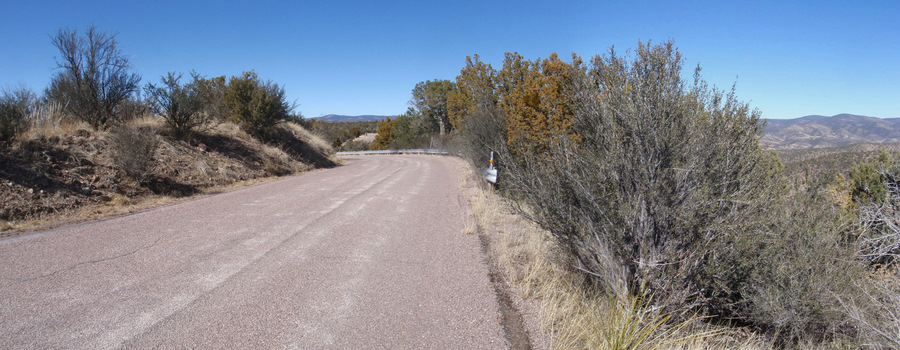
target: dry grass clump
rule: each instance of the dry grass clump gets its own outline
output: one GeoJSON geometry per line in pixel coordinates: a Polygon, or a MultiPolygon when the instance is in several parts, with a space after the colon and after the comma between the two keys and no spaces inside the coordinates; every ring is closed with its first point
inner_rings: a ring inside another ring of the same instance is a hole
{"type": "Polygon", "coordinates": [[[119,207],[123,207],[132,205],[132,201],[126,196],[119,194],[114,194],[111,198],[107,203],[107,205],[112,206],[119,207]]]}
{"type": "Polygon", "coordinates": [[[330,144],[322,138],[312,133],[298,124],[292,122],[288,122],[281,125],[282,127],[291,131],[297,139],[305,142],[313,149],[324,154],[333,154],[334,151],[330,144]]]}
{"type": "Polygon", "coordinates": [[[268,174],[274,176],[281,176],[300,171],[299,166],[292,161],[291,157],[282,150],[278,148],[263,144],[261,145],[263,157],[263,170],[268,174]]]}
{"type": "Polygon", "coordinates": [[[153,160],[153,155],[159,142],[155,133],[145,128],[141,128],[137,126],[120,126],[113,129],[109,136],[111,143],[113,160],[118,169],[123,171],[137,181],[144,182],[148,179],[151,173],[150,166],[153,160]]]}
{"type": "Polygon", "coordinates": [[[523,298],[541,301],[541,327],[550,337],[550,347],[558,349],[770,349],[773,345],[763,337],[743,328],[714,327],[706,324],[696,316],[680,322],[670,322],[670,316],[651,304],[649,297],[641,298],[625,293],[603,292],[589,286],[584,274],[574,270],[572,260],[550,234],[514,212],[503,198],[475,185],[480,182],[471,168],[467,168],[467,175],[462,186],[468,198],[478,230],[489,240],[488,251],[491,262],[500,268],[506,281],[517,288],[523,298]]]}
{"type": "Polygon", "coordinates": [[[276,145],[287,153],[292,156],[301,158],[306,162],[317,167],[332,167],[341,163],[334,150],[328,142],[299,125],[293,122],[285,122],[277,124],[272,130],[269,143],[276,145]]]}
{"type": "Polygon", "coordinates": [[[64,111],[63,107],[60,103],[50,101],[36,105],[29,118],[29,127],[21,134],[21,140],[34,140],[43,138],[54,139],[59,139],[67,136],[76,135],[87,135],[92,133],[93,129],[88,123],[66,115],[64,111]]]}

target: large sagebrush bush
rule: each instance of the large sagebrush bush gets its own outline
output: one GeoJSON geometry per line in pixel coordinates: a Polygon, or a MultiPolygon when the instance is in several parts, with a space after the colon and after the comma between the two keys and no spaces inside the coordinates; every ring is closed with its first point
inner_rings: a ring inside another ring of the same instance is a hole
{"type": "Polygon", "coordinates": [[[780,163],[775,153],[763,150],[758,141],[764,125],[759,113],[733,96],[709,87],[696,72],[692,84],[681,78],[683,58],[671,42],[659,45],[639,44],[632,61],[612,51],[607,55],[594,57],[591,66],[573,65],[574,77],[565,90],[572,102],[572,129],[550,141],[548,151],[540,154],[504,154],[510,193],[522,200],[532,218],[568,245],[581,270],[614,288],[642,289],[652,292],[657,303],[675,310],[701,310],[713,314],[733,314],[744,301],[741,291],[752,278],[754,261],[760,254],[759,239],[773,232],[772,211],[777,211],[784,188],[780,163]]]}
{"type": "MultiPolygon", "coordinates": [[[[499,98],[482,103],[462,95],[453,100],[467,105],[455,111],[457,148],[475,164],[486,167],[489,153],[494,150],[500,170],[498,187],[524,215],[554,235],[566,250],[565,258],[587,277],[587,289],[642,298],[649,294],[653,306],[682,321],[698,313],[718,322],[751,326],[784,345],[854,342],[866,337],[860,332],[882,321],[858,322],[847,309],[848,299],[866,311],[880,305],[858,297],[870,283],[866,256],[896,256],[899,244],[892,229],[897,212],[888,197],[887,176],[868,166],[858,166],[850,174],[853,201],[864,199],[879,206],[862,206],[869,233],[856,243],[850,223],[855,220],[846,207],[828,200],[829,192],[814,186],[798,186],[784,178],[784,167],[775,151],[762,148],[759,142],[765,123],[758,112],[737,99],[734,88],[727,92],[708,86],[697,67],[692,81],[682,77],[684,59],[671,41],[659,45],[639,44],[633,54],[622,56],[613,50],[586,65],[575,55],[570,65],[557,59],[529,61],[510,53],[495,79],[481,78],[499,98]]],[[[469,64],[457,81],[473,71],[469,64]]]]}

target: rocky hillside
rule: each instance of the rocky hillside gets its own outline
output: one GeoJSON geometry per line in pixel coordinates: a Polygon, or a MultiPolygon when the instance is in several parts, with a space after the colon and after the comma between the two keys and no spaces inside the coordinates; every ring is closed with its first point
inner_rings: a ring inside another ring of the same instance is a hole
{"type": "Polygon", "coordinates": [[[59,221],[80,220],[111,212],[126,212],[174,198],[206,193],[262,178],[292,174],[316,168],[335,166],[338,161],[331,146],[295,123],[284,123],[276,126],[266,143],[252,137],[234,124],[223,123],[196,135],[189,141],[171,137],[158,117],[130,122],[126,127],[113,128],[109,131],[96,131],[85,124],[63,125],[32,130],[10,148],[0,149],[0,232],[0,236],[8,235],[12,231],[59,221]],[[135,145],[149,144],[142,153],[135,145]]]}
{"type": "Polygon", "coordinates": [[[771,119],[767,120],[766,130],[761,140],[762,144],[777,149],[798,149],[836,147],[861,143],[900,143],[900,118],[883,119],[849,114],[840,114],[831,117],[815,115],[792,119],[771,119]]]}

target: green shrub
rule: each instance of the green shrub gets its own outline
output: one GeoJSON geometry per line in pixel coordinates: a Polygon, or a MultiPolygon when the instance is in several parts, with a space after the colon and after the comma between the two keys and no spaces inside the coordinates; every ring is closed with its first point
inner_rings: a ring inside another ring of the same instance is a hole
{"type": "Polygon", "coordinates": [[[162,115],[168,125],[178,137],[188,138],[195,129],[210,122],[209,114],[204,113],[204,97],[201,93],[197,75],[193,83],[184,85],[179,82],[181,76],[171,72],[161,79],[162,85],[158,86],[149,83],[145,89],[155,113],[162,115]]]}
{"type": "Polygon", "coordinates": [[[390,148],[395,149],[406,149],[429,148],[431,139],[431,134],[423,129],[423,116],[414,114],[408,112],[393,119],[391,131],[392,135],[390,144],[390,148]]]}
{"type": "Polygon", "coordinates": [[[231,77],[224,95],[225,104],[230,113],[232,121],[254,137],[265,137],[276,124],[287,119],[294,108],[286,101],[284,89],[271,81],[262,82],[258,77],[256,72],[246,72],[240,77],[231,77]]]}
{"type": "Polygon", "coordinates": [[[229,117],[228,113],[228,109],[225,103],[224,94],[227,88],[225,76],[221,76],[209,78],[202,76],[193,71],[191,74],[193,80],[190,86],[192,90],[200,96],[202,104],[202,112],[206,119],[217,121],[223,121],[229,117]]]}
{"type": "MultiPolygon", "coordinates": [[[[759,236],[755,242],[760,248],[754,250],[760,255],[733,262],[744,266],[750,273],[745,283],[735,290],[744,297],[745,302],[736,314],[738,319],[777,334],[784,340],[813,340],[821,342],[840,337],[851,337],[855,336],[841,307],[838,297],[860,294],[858,286],[865,281],[868,275],[864,265],[854,258],[856,250],[842,238],[846,225],[842,210],[828,201],[821,192],[810,190],[786,205],[777,221],[781,223],[770,235],[759,236]]],[[[730,261],[722,261],[718,266],[726,266],[730,261]]]]}

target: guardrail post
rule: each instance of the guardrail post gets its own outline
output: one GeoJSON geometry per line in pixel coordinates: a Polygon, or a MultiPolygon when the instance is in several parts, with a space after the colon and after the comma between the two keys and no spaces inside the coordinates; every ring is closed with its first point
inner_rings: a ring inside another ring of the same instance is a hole
{"type": "Polygon", "coordinates": [[[486,170],[484,175],[489,184],[490,191],[493,192],[493,185],[497,182],[498,170],[494,168],[494,153],[492,150],[491,152],[489,164],[489,168],[486,170]]]}

